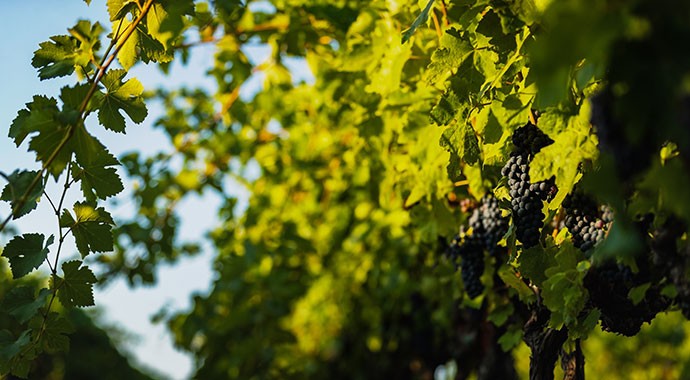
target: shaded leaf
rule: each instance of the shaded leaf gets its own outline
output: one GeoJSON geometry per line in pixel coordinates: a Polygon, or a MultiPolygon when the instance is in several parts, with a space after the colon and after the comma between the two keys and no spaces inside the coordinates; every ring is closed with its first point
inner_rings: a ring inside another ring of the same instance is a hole
{"type": "Polygon", "coordinates": [[[37,207],[37,202],[42,194],[44,187],[43,180],[39,180],[38,182],[30,192],[27,192],[33,180],[41,173],[37,171],[22,171],[16,170],[8,176],[9,182],[4,188],[0,196],[0,200],[9,201],[14,214],[15,219],[27,214],[37,207]],[[24,200],[23,206],[16,210],[23,198],[24,200]]]}
{"type": "Polygon", "coordinates": [[[18,147],[30,133],[45,129],[56,124],[56,119],[59,112],[56,99],[35,95],[31,103],[26,103],[27,108],[20,110],[10,126],[9,137],[13,139],[18,147]]]}
{"type": "Polygon", "coordinates": [[[50,312],[44,320],[43,315],[38,315],[31,319],[28,326],[31,328],[32,340],[36,341],[41,348],[50,353],[65,352],[69,350],[69,338],[67,334],[74,332],[74,328],[70,322],[56,312],[50,312]]]}
{"type": "Polygon", "coordinates": [[[104,252],[113,250],[113,236],[111,230],[114,223],[110,215],[102,208],[96,208],[90,204],[77,202],[74,207],[75,218],[66,208],[60,218],[60,226],[63,228],[69,228],[75,238],[76,244],[79,251],[83,257],[92,252],[104,252]]]}
{"type": "Polygon", "coordinates": [[[72,142],[73,142],[76,159],[76,163],[72,165],[71,170],[72,177],[80,181],[82,191],[85,197],[89,201],[95,201],[96,198],[105,199],[122,191],[123,185],[119,176],[113,166],[119,165],[118,160],[94,137],[87,132],[85,128],[81,127],[76,129],[72,142]]]}
{"type": "Polygon", "coordinates": [[[589,265],[578,266],[579,262],[585,259],[581,251],[574,247],[567,239],[560,247],[555,256],[555,265],[547,269],[545,273],[547,278],[542,285],[542,295],[544,304],[551,311],[550,326],[557,329],[564,325],[568,326],[576,323],[579,315],[584,307],[588,297],[588,293],[583,284],[583,280],[587,272],[589,265]]]}
{"type": "Polygon", "coordinates": [[[100,36],[103,30],[99,23],[91,24],[91,22],[84,20],[80,20],[74,27],[69,29],[71,35],[60,35],[51,37],[51,41],[43,42],[39,44],[40,48],[35,51],[31,62],[34,67],[39,69],[39,78],[43,80],[56,77],[60,77],[72,74],[76,68],[85,68],[90,65],[92,59],[100,46],[100,36]]]}
{"type": "Polygon", "coordinates": [[[0,370],[3,374],[8,372],[16,376],[23,378],[27,378],[31,364],[37,355],[36,350],[27,349],[31,342],[31,330],[25,330],[16,340],[10,331],[4,330],[0,330],[0,370]]]}
{"type": "Polygon", "coordinates": [[[42,80],[69,75],[73,73],[76,65],[86,65],[89,61],[80,60],[77,62],[77,55],[75,51],[77,47],[76,40],[66,35],[52,36],[50,41],[43,42],[39,44],[40,48],[34,52],[32,63],[34,67],[39,69],[39,78],[42,80]]]}
{"type": "Polygon", "coordinates": [[[553,139],[554,143],[544,148],[535,156],[530,165],[530,177],[534,182],[546,180],[554,176],[558,188],[558,192],[549,207],[555,209],[560,205],[567,194],[571,192],[580,175],[579,170],[581,163],[588,161],[594,161],[598,156],[597,140],[591,133],[591,127],[589,121],[589,110],[588,103],[585,103],[576,114],[569,114],[553,109],[547,111],[538,121],[538,126],[553,139]]]}
{"type": "Polygon", "coordinates": [[[479,161],[479,146],[477,137],[469,124],[464,122],[458,122],[450,126],[444,131],[440,141],[441,146],[448,150],[453,155],[459,157],[463,162],[472,165],[479,161]]]}
{"type": "Polygon", "coordinates": [[[21,236],[15,236],[5,247],[2,252],[2,255],[8,258],[10,263],[12,274],[15,279],[22,277],[29,273],[34,269],[39,267],[46,258],[49,252],[48,248],[53,242],[54,238],[51,234],[44,247],[44,234],[29,233],[21,236]]]}
{"type": "Polygon", "coordinates": [[[445,80],[447,76],[456,72],[463,62],[469,58],[474,51],[472,45],[467,37],[456,27],[450,27],[444,34],[441,39],[439,48],[432,54],[430,63],[425,74],[428,82],[433,83],[445,80]]]}
{"type": "Polygon", "coordinates": [[[13,316],[21,323],[25,323],[37,314],[38,310],[45,305],[47,298],[50,293],[48,289],[41,289],[39,292],[38,297],[35,296],[35,288],[31,286],[18,286],[11,289],[4,297],[2,304],[3,309],[7,311],[7,313],[13,316]]]}
{"type": "Polygon", "coordinates": [[[118,132],[124,132],[125,128],[125,120],[121,113],[122,110],[137,124],[143,121],[148,113],[141,94],[143,93],[143,85],[136,79],[131,79],[124,82],[122,80],[127,72],[124,70],[111,70],[103,77],[102,82],[108,92],[104,93],[96,93],[100,104],[98,114],[99,121],[106,128],[118,132]]]}
{"type": "Polygon", "coordinates": [[[430,11],[435,0],[429,0],[426,6],[413,22],[409,28],[403,32],[401,44],[407,42],[415,32],[419,26],[426,23],[428,19],[430,11]]]}
{"type": "Polygon", "coordinates": [[[111,21],[122,19],[127,13],[137,8],[137,4],[136,0],[107,0],[106,4],[111,21]]]}
{"type": "Polygon", "coordinates": [[[53,285],[58,287],[57,294],[60,301],[64,306],[74,306],[81,307],[94,305],[93,290],[93,286],[97,281],[96,277],[90,269],[86,266],[81,267],[82,262],[77,260],[66,262],[62,264],[63,278],[52,277],[53,285]]]}

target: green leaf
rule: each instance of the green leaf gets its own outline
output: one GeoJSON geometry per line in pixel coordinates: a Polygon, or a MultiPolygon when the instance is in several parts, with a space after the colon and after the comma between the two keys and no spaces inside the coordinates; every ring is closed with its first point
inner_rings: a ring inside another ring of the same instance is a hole
{"type": "Polygon", "coordinates": [[[114,223],[110,215],[102,208],[96,208],[90,204],[77,202],[73,207],[76,218],[76,220],[67,209],[63,210],[63,214],[60,218],[60,224],[61,228],[69,228],[75,238],[76,245],[83,258],[91,252],[104,252],[113,250],[113,236],[111,230],[114,223]]]}
{"type": "Polygon", "coordinates": [[[89,134],[84,127],[78,127],[74,133],[73,142],[76,159],[76,163],[72,165],[71,170],[73,178],[80,181],[83,193],[87,201],[94,202],[96,198],[105,199],[118,193],[123,190],[123,185],[119,176],[113,166],[119,165],[118,160],[94,137],[89,134]]]}
{"type": "Polygon", "coordinates": [[[673,284],[668,284],[661,290],[660,294],[666,297],[670,298],[674,298],[677,296],[678,292],[676,286],[673,284]]]}
{"type": "Polygon", "coordinates": [[[442,95],[438,102],[432,109],[430,115],[432,119],[437,125],[441,126],[449,124],[454,119],[456,114],[468,108],[452,89],[451,89],[442,95]]]}
{"type": "MultiPolygon", "coordinates": [[[[135,30],[122,45],[117,55],[117,58],[121,65],[125,70],[129,70],[136,62],[138,55],[138,51],[137,47],[139,43],[139,33],[135,30]]],[[[121,30],[124,31],[130,26],[131,22],[125,19],[121,20],[121,30]]]]}
{"type": "Polygon", "coordinates": [[[73,177],[79,179],[81,183],[81,188],[85,197],[88,201],[92,201],[97,198],[101,199],[105,199],[109,197],[120,193],[124,188],[121,180],[115,168],[102,166],[104,165],[97,163],[96,164],[83,166],[73,165],[71,170],[73,177]]]}
{"type": "Polygon", "coordinates": [[[77,63],[77,55],[75,51],[77,50],[77,41],[69,36],[66,35],[52,36],[50,41],[43,42],[39,44],[40,48],[35,51],[31,62],[34,67],[39,69],[39,78],[42,80],[69,75],[73,73],[76,65],[82,66],[88,64],[88,61],[79,60],[77,63]]]}
{"type": "Polygon", "coordinates": [[[519,278],[513,270],[507,265],[502,265],[499,269],[497,273],[504,283],[517,291],[519,297],[523,302],[530,303],[537,300],[534,292],[527,286],[523,280],[519,278]]]}
{"type": "Polygon", "coordinates": [[[428,19],[430,10],[431,10],[433,3],[434,5],[434,0],[429,0],[426,6],[413,22],[409,28],[402,33],[402,39],[401,43],[406,43],[411,37],[415,32],[420,25],[425,24],[428,19]]]}
{"type": "Polygon", "coordinates": [[[432,54],[430,63],[425,73],[426,79],[429,83],[438,83],[444,81],[448,76],[457,72],[463,62],[471,56],[474,51],[472,45],[466,35],[460,31],[457,27],[450,27],[444,34],[441,39],[439,48],[432,54]]]}
{"type": "MultiPolygon", "coordinates": [[[[173,56],[172,52],[168,51],[162,43],[149,34],[145,24],[141,23],[136,26],[134,31],[122,45],[117,57],[121,65],[125,70],[129,70],[139,59],[144,63],[155,62],[163,63],[172,61],[173,56]]],[[[131,26],[131,22],[123,18],[121,30],[131,26]]]]}
{"type": "Polygon", "coordinates": [[[633,288],[629,290],[628,296],[635,305],[639,304],[644,298],[648,289],[651,287],[651,283],[646,283],[641,285],[640,285],[633,288]]]}
{"type": "Polygon", "coordinates": [[[445,130],[444,131],[439,144],[451,153],[451,155],[455,155],[461,159],[465,163],[472,165],[478,162],[479,158],[479,147],[478,140],[471,126],[463,121],[463,122],[454,123],[445,130]]]}
{"type": "Polygon", "coordinates": [[[13,215],[15,219],[27,214],[36,208],[38,199],[41,197],[44,187],[43,180],[39,180],[31,192],[26,193],[31,183],[41,173],[37,171],[19,171],[18,169],[8,176],[9,181],[0,195],[0,200],[9,201],[14,214],[13,215]],[[15,209],[20,203],[24,198],[24,204],[20,209],[15,209]]]}
{"type": "Polygon", "coordinates": [[[100,46],[100,36],[103,31],[103,29],[98,22],[92,25],[89,21],[81,20],[72,28],[68,29],[71,35],[61,35],[51,37],[51,41],[43,42],[39,44],[40,48],[35,51],[31,62],[34,67],[39,69],[39,78],[43,80],[56,77],[60,77],[72,74],[77,67],[82,71],[91,64],[91,60],[100,46]]]}
{"type": "Polygon", "coordinates": [[[535,156],[530,165],[530,177],[534,182],[546,180],[554,176],[559,191],[549,205],[552,210],[558,208],[567,194],[571,192],[580,177],[579,168],[582,162],[595,161],[598,156],[597,140],[591,133],[591,127],[589,121],[589,106],[586,102],[575,115],[564,113],[554,109],[549,110],[538,120],[538,126],[553,139],[554,143],[544,148],[535,156]]]}
{"type": "Polygon", "coordinates": [[[491,183],[483,177],[483,173],[482,169],[480,165],[473,165],[467,164],[462,166],[462,171],[468,183],[468,189],[470,193],[474,198],[478,200],[482,198],[491,187],[491,183]]]}
{"type": "MultiPolygon", "coordinates": [[[[110,20],[113,21],[121,19],[129,12],[138,8],[136,0],[108,0],[106,2],[109,15],[110,15],[110,20]]],[[[122,29],[124,31],[124,25],[122,29]]]]}
{"type": "Polygon", "coordinates": [[[546,250],[539,246],[536,246],[522,251],[518,259],[519,265],[519,270],[521,274],[529,279],[535,284],[540,287],[547,278],[545,273],[547,269],[555,265],[554,254],[555,252],[553,248],[546,250]]]}
{"type": "Polygon", "coordinates": [[[41,161],[45,165],[54,156],[47,170],[57,179],[69,162],[72,154],[72,150],[68,149],[70,144],[61,145],[62,141],[67,138],[70,131],[70,127],[58,124],[51,128],[41,130],[39,134],[33,137],[29,145],[30,150],[33,150],[36,154],[37,160],[41,161]]]}
{"type": "MultiPolygon", "coordinates": [[[[27,109],[20,110],[17,116],[11,124],[9,136],[15,139],[15,143],[18,147],[30,133],[39,132],[30,140],[29,149],[35,152],[37,159],[45,164],[53,155],[63,139],[67,138],[69,131],[68,125],[74,123],[78,117],[71,109],[61,113],[57,107],[57,101],[53,98],[48,98],[41,96],[35,96],[32,102],[27,104],[27,109]]],[[[47,169],[55,178],[59,177],[69,161],[72,152],[64,145],[51,162],[47,169]]]]}
{"type": "Polygon", "coordinates": [[[50,293],[48,289],[41,289],[39,292],[38,297],[35,296],[35,288],[31,286],[18,286],[11,289],[4,297],[2,304],[3,309],[9,314],[13,316],[21,323],[25,323],[38,313],[38,311],[41,307],[45,306],[47,298],[50,293]]]}
{"type": "Polygon", "coordinates": [[[523,330],[514,326],[510,326],[506,332],[498,339],[498,343],[500,344],[503,351],[507,352],[511,350],[517,346],[522,340],[523,334],[523,330]]]}
{"type": "Polygon", "coordinates": [[[99,120],[105,128],[118,132],[125,132],[125,120],[120,111],[124,111],[136,124],[141,123],[147,115],[147,110],[141,95],[143,92],[143,85],[136,79],[131,79],[125,82],[122,81],[127,72],[124,70],[111,70],[103,77],[102,82],[108,92],[104,93],[97,93],[100,105],[98,115],[99,120]]]}
{"type": "Polygon", "coordinates": [[[494,301],[493,307],[491,308],[487,317],[487,320],[491,322],[497,326],[503,326],[511,315],[515,314],[515,310],[513,304],[507,299],[499,299],[494,301]]]}
{"type": "Polygon", "coordinates": [[[81,126],[75,129],[72,140],[74,146],[75,158],[76,163],[83,165],[89,165],[98,163],[107,166],[119,165],[119,161],[112,155],[100,141],[88,133],[84,127],[81,126]]]}
{"type": "Polygon", "coordinates": [[[54,238],[51,234],[44,247],[44,234],[29,233],[21,236],[16,236],[7,244],[1,254],[8,258],[10,263],[11,268],[14,279],[22,277],[29,273],[34,269],[39,267],[45,260],[49,252],[48,248],[53,242],[54,238]]]}
{"type": "Polygon", "coordinates": [[[173,57],[172,53],[166,50],[166,47],[159,41],[149,34],[145,25],[139,24],[137,27],[137,36],[138,46],[140,50],[138,56],[144,63],[155,62],[163,63],[172,61],[173,57]]]}
{"type": "Polygon", "coordinates": [[[82,262],[78,260],[62,263],[63,278],[57,278],[53,277],[53,286],[57,286],[57,294],[60,301],[63,305],[69,307],[73,306],[82,307],[94,305],[93,290],[93,285],[98,281],[93,273],[87,266],[81,267],[82,262]]]}
{"type": "Polygon", "coordinates": [[[23,378],[27,378],[32,362],[36,357],[37,353],[35,349],[27,349],[31,344],[31,330],[25,330],[16,340],[10,331],[4,330],[0,330],[0,373],[5,373],[9,372],[14,375],[23,378]]]}
{"type": "Polygon", "coordinates": [[[373,80],[364,88],[368,92],[374,92],[386,96],[391,93],[400,90],[403,68],[408,61],[412,51],[412,45],[401,44],[399,40],[395,38],[389,38],[386,45],[383,46],[384,52],[374,69],[369,71],[368,75],[373,80]]]}
{"type": "Polygon", "coordinates": [[[46,129],[56,124],[57,116],[59,112],[56,99],[35,95],[31,103],[26,103],[27,108],[19,111],[17,116],[13,121],[10,127],[9,133],[9,137],[13,139],[18,147],[30,133],[46,129]]]}
{"type": "Polygon", "coordinates": [[[171,47],[174,40],[181,34],[185,27],[184,15],[190,14],[194,14],[194,3],[190,0],[171,0],[154,3],[147,14],[146,21],[146,27],[150,35],[167,49],[171,47]]]}
{"type": "Polygon", "coordinates": [[[546,270],[547,280],[543,282],[542,291],[543,302],[551,312],[550,325],[554,328],[558,329],[565,324],[569,326],[577,322],[577,318],[584,307],[588,297],[588,293],[583,284],[583,280],[587,272],[588,266],[578,266],[579,262],[585,259],[582,253],[568,241],[563,243],[555,257],[556,264],[546,270]]]}
{"type": "MultiPolygon", "coordinates": [[[[74,86],[66,86],[62,88],[60,98],[63,102],[63,108],[66,112],[67,109],[78,112],[87,96],[90,88],[90,85],[86,83],[82,83],[74,86]]],[[[98,102],[93,96],[85,110],[87,113],[95,108],[94,105],[98,102]]]]}
{"type": "Polygon", "coordinates": [[[569,326],[568,334],[570,339],[586,339],[591,331],[597,326],[601,313],[598,309],[595,308],[588,313],[585,317],[578,318],[577,321],[569,326]]]}
{"type": "Polygon", "coordinates": [[[74,328],[69,321],[55,312],[50,312],[44,320],[43,315],[38,315],[31,319],[29,326],[32,330],[32,340],[36,341],[41,348],[50,353],[65,352],[69,350],[69,338],[67,334],[74,332],[74,328]]]}

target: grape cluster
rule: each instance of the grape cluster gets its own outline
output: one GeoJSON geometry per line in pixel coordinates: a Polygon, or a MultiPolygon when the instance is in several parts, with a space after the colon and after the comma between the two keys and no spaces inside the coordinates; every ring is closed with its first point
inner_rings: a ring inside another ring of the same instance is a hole
{"type": "Polygon", "coordinates": [[[473,232],[473,236],[477,236],[481,241],[483,248],[491,254],[495,253],[497,248],[497,244],[502,238],[508,230],[508,222],[507,218],[502,217],[498,199],[492,196],[484,196],[481,201],[481,206],[475,209],[469,219],[469,225],[473,232]]]}
{"type": "Polygon", "coordinates": [[[474,209],[469,219],[469,231],[462,228],[460,234],[453,238],[448,248],[448,254],[453,259],[461,258],[460,265],[462,279],[468,296],[474,298],[481,294],[484,288],[480,278],[484,271],[484,251],[494,254],[498,249],[497,244],[508,229],[508,220],[501,216],[501,211],[497,199],[491,196],[485,196],[481,201],[480,206],[474,209]]]}
{"type": "Polygon", "coordinates": [[[512,137],[512,141],[515,148],[509,160],[502,169],[501,174],[508,178],[508,184],[510,189],[511,203],[513,218],[516,228],[516,237],[527,249],[538,244],[540,235],[539,230],[543,223],[544,215],[542,211],[543,203],[554,191],[555,187],[553,179],[534,183],[530,182],[529,169],[529,164],[535,154],[553,141],[533,124],[529,123],[516,130],[512,137]]]}
{"type": "MultiPolygon", "coordinates": [[[[462,237],[459,235],[454,237],[449,246],[448,253],[451,258],[455,260],[460,257],[460,263],[461,275],[466,293],[471,298],[475,298],[483,292],[484,286],[480,279],[485,269],[482,242],[477,236],[471,235],[462,237]]],[[[464,233],[461,230],[461,235],[464,233]]]]}
{"type": "Polygon", "coordinates": [[[583,251],[588,251],[605,238],[608,227],[613,220],[613,211],[608,207],[598,207],[594,200],[581,193],[575,191],[567,196],[563,203],[566,213],[564,220],[565,225],[573,236],[573,245],[583,251]]]}
{"type": "Polygon", "coordinates": [[[660,294],[658,288],[650,288],[647,292],[646,297],[636,305],[629,299],[628,294],[633,287],[640,285],[648,280],[639,273],[633,273],[629,267],[613,262],[607,262],[600,265],[593,266],[585,277],[584,284],[590,295],[590,302],[602,312],[600,318],[603,330],[627,336],[633,336],[637,334],[644,322],[650,322],[658,312],[666,309],[670,305],[670,300],[660,294]]]}

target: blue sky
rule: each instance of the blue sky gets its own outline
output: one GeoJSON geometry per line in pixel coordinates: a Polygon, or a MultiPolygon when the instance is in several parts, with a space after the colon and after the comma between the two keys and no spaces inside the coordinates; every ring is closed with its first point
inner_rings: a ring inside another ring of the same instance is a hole
{"type": "MultiPolygon", "coordinates": [[[[0,4],[0,13],[4,16],[0,28],[0,33],[4,36],[0,56],[3,89],[0,94],[0,171],[10,173],[17,168],[35,169],[39,167],[24,145],[17,149],[6,133],[18,110],[36,94],[58,97],[60,87],[74,83],[75,77],[69,77],[40,81],[30,61],[39,43],[54,35],[63,34],[81,18],[100,22],[109,30],[109,24],[104,1],[94,0],[90,7],[80,0],[46,1],[34,0],[3,0],[0,4]]],[[[187,378],[192,368],[191,357],[173,349],[169,333],[164,326],[151,324],[150,317],[164,306],[172,310],[182,310],[189,307],[191,293],[207,291],[213,278],[211,267],[214,252],[206,245],[202,254],[194,258],[182,260],[174,266],[165,266],[158,270],[159,280],[155,287],[129,289],[122,280],[96,292],[96,303],[101,315],[100,319],[104,324],[123,328],[134,336],[127,341],[125,348],[137,362],[156,371],[166,378],[177,379],[187,378]]],[[[213,61],[213,45],[195,48],[188,66],[173,65],[170,77],[163,76],[155,67],[139,64],[132,69],[127,77],[137,77],[148,90],[161,86],[172,88],[182,85],[197,86],[213,91],[215,87],[214,81],[203,74],[213,61]]],[[[149,104],[149,117],[140,125],[128,124],[126,135],[104,131],[91,116],[86,122],[88,130],[95,135],[117,156],[134,149],[148,155],[166,149],[170,146],[165,136],[151,126],[162,110],[154,104],[149,104]]],[[[217,195],[208,193],[202,197],[191,197],[180,204],[180,215],[184,215],[180,239],[185,240],[197,238],[218,222],[214,211],[221,201],[217,195]]],[[[15,225],[22,232],[57,233],[57,223],[48,203],[43,202],[37,211],[19,220],[15,225]]],[[[134,211],[128,198],[130,184],[125,183],[125,191],[116,197],[120,205],[114,211],[114,217],[125,217],[134,211]]],[[[313,81],[304,61],[288,60],[287,64],[297,80],[313,81]]],[[[241,91],[243,97],[250,96],[260,88],[263,79],[259,73],[244,85],[241,91]]],[[[253,62],[261,62],[269,56],[269,50],[264,46],[256,46],[245,50],[253,62]]],[[[237,196],[242,204],[246,204],[247,193],[240,185],[229,181],[226,193],[237,196]]],[[[0,204],[0,218],[10,212],[7,204],[0,204]]],[[[59,189],[54,185],[48,185],[47,194],[58,194],[59,189]]],[[[79,198],[76,190],[66,204],[79,198]]],[[[74,255],[74,244],[66,253],[74,255]]]]}

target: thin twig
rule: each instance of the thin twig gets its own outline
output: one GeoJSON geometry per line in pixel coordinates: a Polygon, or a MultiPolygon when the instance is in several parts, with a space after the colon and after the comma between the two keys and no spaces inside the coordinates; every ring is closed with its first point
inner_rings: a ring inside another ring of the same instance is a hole
{"type": "Polygon", "coordinates": [[[441,29],[441,27],[435,12],[432,8],[431,10],[431,13],[433,22],[435,27],[438,39],[440,44],[443,35],[443,31],[441,29]]]}

